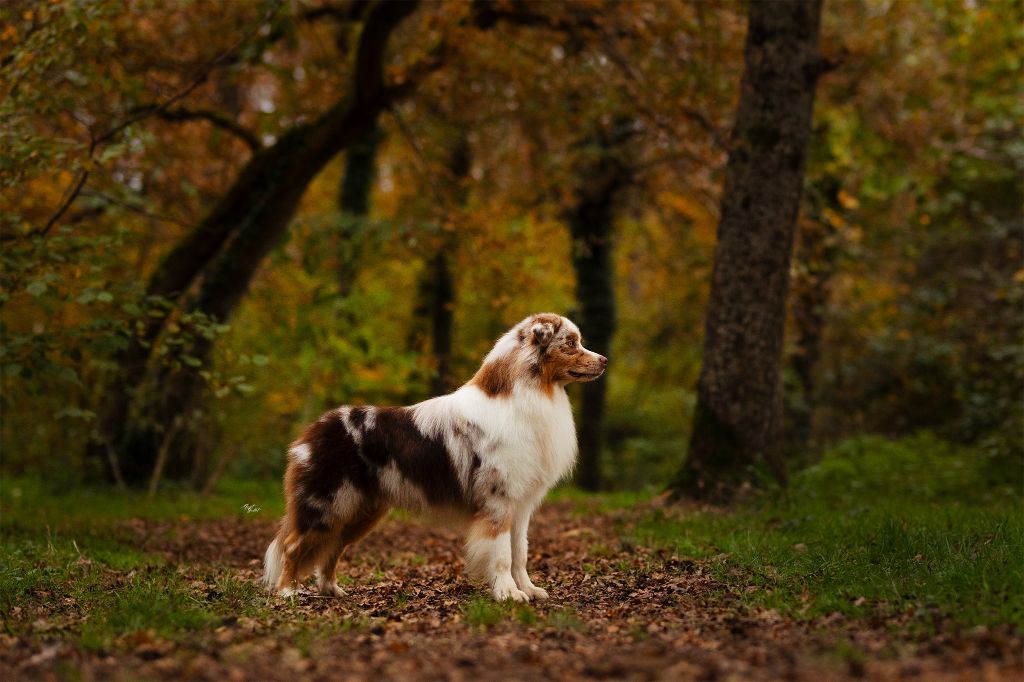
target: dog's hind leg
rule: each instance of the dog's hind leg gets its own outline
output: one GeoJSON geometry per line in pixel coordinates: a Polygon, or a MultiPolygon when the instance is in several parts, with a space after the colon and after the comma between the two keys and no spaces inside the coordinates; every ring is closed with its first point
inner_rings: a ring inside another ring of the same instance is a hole
{"type": "Polygon", "coordinates": [[[332,546],[333,538],[324,531],[308,531],[304,533],[293,531],[286,536],[283,545],[283,569],[276,587],[279,594],[283,596],[289,596],[294,593],[293,584],[300,581],[312,572],[318,561],[325,551],[332,546]]]}
{"type": "Polygon", "coordinates": [[[337,563],[345,548],[362,538],[374,527],[387,511],[387,507],[379,506],[373,506],[360,509],[350,518],[337,524],[332,532],[332,539],[326,550],[321,554],[317,569],[318,579],[318,589],[321,594],[332,596],[342,596],[346,593],[336,582],[337,563]]]}
{"type": "Polygon", "coordinates": [[[334,538],[330,547],[325,550],[321,556],[316,570],[318,591],[324,596],[344,596],[345,592],[336,582],[336,573],[337,563],[344,548],[340,538],[334,538]]]}

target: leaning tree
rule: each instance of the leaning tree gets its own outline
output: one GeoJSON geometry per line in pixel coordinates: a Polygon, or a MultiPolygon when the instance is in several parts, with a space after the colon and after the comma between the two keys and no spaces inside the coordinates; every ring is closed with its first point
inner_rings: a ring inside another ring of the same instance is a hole
{"type": "Polygon", "coordinates": [[[116,360],[120,370],[110,385],[97,432],[97,447],[130,483],[137,483],[166,466],[172,471],[186,467],[193,447],[189,416],[201,394],[204,383],[201,368],[209,361],[214,335],[196,332],[179,355],[186,363],[158,362],[154,350],[170,319],[206,320],[214,324],[226,321],[242,299],[261,261],[281,239],[308,185],[331,159],[372,132],[382,111],[410,91],[411,81],[390,85],[384,78],[385,53],[392,31],[416,8],[416,1],[370,2],[356,19],[362,25],[352,56],[348,90],[331,106],[313,121],[292,127],[271,146],[259,150],[242,169],[234,183],[201,222],[170,249],[149,278],[146,293],[150,300],[166,302],[168,309],[179,313],[151,317],[116,360]]]}

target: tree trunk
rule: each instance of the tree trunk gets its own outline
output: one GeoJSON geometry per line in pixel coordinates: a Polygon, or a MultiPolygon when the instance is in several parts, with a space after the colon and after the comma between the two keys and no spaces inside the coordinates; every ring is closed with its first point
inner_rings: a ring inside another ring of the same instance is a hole
{"type": "Polygon", "coordinates": [[[444,395],[455,388],[455,381],[452,375],[452,355],[454,315],[456,290],[451,263],[458,246],[458,215],[465,205],[468,195],[466,182],[471,166],[471,148],[465,135],[460,133],[448,151],[447,172],[444,183],[435,187],[437,194],[438,237],[432,245],[435,253],[426,264],[418,283],[416,304],[413,313],[413,326],[409,335],[409,345],[419,351],[428,346],[432,362],[428,391],[431,396],[444,395]]]}
{"type": "Polygon", "coordinates": [[[453,281],[448,262],[448,255],[445,249],[440,249],[430,264],[430,273],[432,277],[430,302],[431,332],[431,348],[435,363],[435,371],[431,380],[430,393],[434,396],[446,394],[452,389],[451,362],[455,294],[453,281]]]}
{"type": "MultiPolygon", "coordinates": [[[[579,309],[576,320],[584,337],[585,346],[608,357],[616,323],[612,249],[613,226],[618,195],[629,179],[628,171],[615,157],[619,140],[598,139],[595,145],[597,155],[579,172],[579,184],[575,192],[575,203],[566,216],[573,241],[572,258],[576,279],[576,296],[579,309]]],[[[607,378],[581,384],[581,400],[578,415],[579,458],[576,483],[585,490],[599,490],[602,483],[600,461],[604,438],[605,401],[607,378]]],[[[621,123],[615,136],[621,138],[628,134],[629,124],[621,123]]]]}
{"type": "Polygon", "coordinates": [[[704,353],[689,451],[673,486],[675,494],[726,502],[756,463],[763,460],[776,480],[785,485],[786,471],[781,449],[781,405],[780,370],[793,233],[800,203],[816,82],[821,64],[818,46],[821,0],[782,0],[750,3],[744,74],[725,179],[706,326],[704,353]]]}
{"type": "MultiPolygon", "coordinates": [[[[315,122],[290,129],[276,144],[257,153],[243,169],[237,181],[204,221],[167,255],[149,281],[148,294],[176,300],[202,272],[201,285],[187,312],[200,313],[218,322],[226,321],[245,293],[260,262],[283,235],[308,184],[331,158],[361,137],[368,135],[389,98],[382,80],[384,50],[390,33],[415,7],[416,2],[379,2],[368,6],[356,53],[350,92],[315,122]]],[[[163,439],[163,426],[192,411],[204,386],[197,367],[168,363],[156,369],[155,396],[145,389],[153,348],[166,318],[152,318],[139,339],[122,356],[120,383],[111,397],[105,415],[104,445],[113,447],[128,482],[140,483],[150,473],[163,439]]],[[[180,474],[190,455],[190,430],[184,427],[175,434],[166,468],[168,475],[180,474]]],[[[212,347],[212,340],[202,335],[184,352],[205,366],[212,347]]]]}
{"type": "MultiPolygon", "coordinates": [[[[795,260],[798,265],[792,285],[790,305],[794,335],[789,363],[795,383],[792,394],[785,397],[785,441],[788,450],[795,451],[806,449],[812,442],[812,416],[816,400],[816,368],[820,357],[825,324],[825,314],[830,294],[830,285],[836,271],[840,250],[837,244],[837,229],[825,219],[819,207],[799,223],[795,260]]],[[[837,195],[839,183],[830,178],[826,178],[827,187],[818,187],[826,205],[833,210],[842,210],[837,195]]]]}
{"type": "MultiPolygon", "coordinates": [[[[432,378],[430,390],[433,397],[451,392],[455,383],[451,372],[455,297],[455,286],[450,263],[452,255],[458,247],[457,231],[448,224],[449,231],[443,232],[441,243],[430,267],[432,276],[430,313],[431,321],[432,352],[435,362],[435,372],[432,378]]],[[[452,210],[458,212],[465,208],[468,197],[466,182],[472,167],[472,151],[468,138],[461,133],[450,150],[448,162],[448,180],[446,192],[452,210]]],[[[455,217],[449,215],[449,222],[455,217]]]]}
{"type": "Polygon", "coordinates": [[[339,207],[342,214],[341,221],[337,272],[339,297],[345,299],[351,294],[359,269],[364,239],[364,222],[369,213],[370,199],[376,175],[376,156],[383,136],[376,121],[371,131],[348,149],[345,167],[339,194],[339,207]]]}

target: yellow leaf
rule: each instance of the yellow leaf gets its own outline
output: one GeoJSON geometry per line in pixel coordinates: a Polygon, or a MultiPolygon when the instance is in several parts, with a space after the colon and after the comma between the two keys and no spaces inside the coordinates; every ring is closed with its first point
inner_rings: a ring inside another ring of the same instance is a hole
{"type": "Polygon", "coordinates": [[[837,197],[839,202],[842,207],[851,210],[859,207],[859,202],[856,197],[847,192],[843,189],[840,189],[837,197]]]}

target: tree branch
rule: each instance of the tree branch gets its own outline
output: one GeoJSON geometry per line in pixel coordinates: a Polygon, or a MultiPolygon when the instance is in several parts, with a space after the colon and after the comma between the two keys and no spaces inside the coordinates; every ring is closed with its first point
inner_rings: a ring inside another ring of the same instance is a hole
{"type": "Polygon", "coordinates": [[[477,28],[488,29],[502,21],[519,26],[538,27],[564,31],[582,28],[596,30],[601,27],[592,17],[582,13],[574,13],[571,20],[532,11],[542,4],[520,1],[509,4],[494,2],[490,0],[478,0],[472,4],[472,22],[477,28]]]}
{"type": "MultiPolygon", "coordinates": [[[[257,25],[240,38],[236,43],[209,62],[188,85],[158,105],[152,105],[133,114],[98,137],[93,135],[90,128],[90,141],[86,166],[91,165],[94,153],[99,146],[109,141],[131,125],[149,116],[166,112],[172,105],[185,97],[206,80],[212,71],[227,60],[258,31],[259,26],[266,22],[280,8],[280,0],[277,0],[257,25]]],[[[30,233],[30,236],[45,236],[67,211],[78,196],[89,175],[89,170],[83,167],[59,207],[42,228],[30,233]]]]}
{"type": "Polygon", "coordinates": [[[352,21],[358,18],[365,9],[368,0],[354,0],[346,4],[332,4],[328,3],[317,7],[306,8],[300,11],[299,18],[304,21],[314,22],[323,19],[331,19],[340,23],[352,21]]]}
{"type": "Polygon", "coordinates": [[[164,113],[174,104],[187,96],[200,85],[206,81],[213,70],[227,61],[258,31],[260,25],[266,22],[278,9],[280,2],[276,2],[257,24],[230,47],[208,62],[193,80],[185,87],[159,104],[133,109],[135,113],[97,138],[93,143],[93,148],[111,139],[131,125],[149,116],[164,113]]]}
{"type": "Polygon", "coordinates": [[[78,175],[76,179],[65,193],[64,199],[58,208],[41,229],[36,232],[39,236],[45,236],[49,231],[65,213],[78,196],[89,175],[89,171],[83,168],[78,171],[78,175]]]}
{"type": "Polygon", "coordinates": [[[175,217],[156,213],[149,211],[142,207],[119,199],[103,192],[96,190],[87,189],[82,191],[83,196],[91,196],[99,199],[109,204],[118,206],[142,216],[151,219],[174,224],[187,228],[192,226],[188,223],[175,217]]]}
{"type": "MultiPolygon", "coordinates": [[[[243,126],[223,112],[210,109],[192,109],[184,107],[178,107],[171,109],[163,109],[157,108],[154,115],[161,120],[173,122],[205,120],[215,127],[223,130],[233,135],[243,142],[253,152],[260,150],[263,146],[256,134],[243,126]]],[[[153,105],[145,105],[137,109],[153,111],[153,105]]]]}

